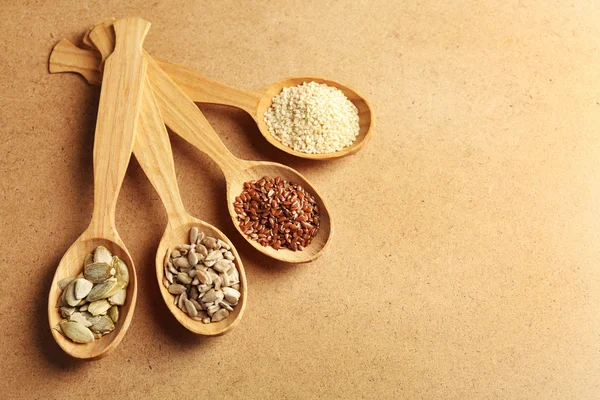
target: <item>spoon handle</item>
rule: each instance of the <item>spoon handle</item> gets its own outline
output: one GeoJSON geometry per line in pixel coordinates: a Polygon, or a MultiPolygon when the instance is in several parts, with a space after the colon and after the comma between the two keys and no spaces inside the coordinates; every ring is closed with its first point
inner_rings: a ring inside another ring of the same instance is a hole
{"type": "Polygon", "coordinates": [[[211,157],[220,167],[226,175],[243,167],[244,161],[237,158],[230,152],[195,104],[160,67],[147,53],[148,67],[147,73],[164,121],[172,130],[191,144],[211,157]]]}
{"type": "Polygon", "coordinates": [[[137,18],[117,20],[114,25],[117,37],[115,50],[106,61],[99,104],[94,145],[94,208],[92,221],[88,230],[89,234],[100,237],[109,237],[115,235],[115,214],[117,199],[131,155],[141,102],[147,65],[141,46],[150,26],[150,22],[137,18]]]}
{"type": "Polygon", "coordinates": [[[148,78],[146,78],[142,106],[140,113],[140,125],[137,132],[133,151],[142,168],[160,197],[167,212],[169,226],[173,229],[190,221],[191,217],[186,211],[182,201],[178,187],[170,141],[151,87],[148,78]]]}
{"type": "Polygon", "coordinates": [[[262,97],[262,92],[247,91],[229,86],[213,79],[207,77],[193,70],[180,65],[171,63],[166,61],[156,60],[158,64],[177,84],[192,101],[200,103],[208,103],[226,105],[243,109],[255,119],[259,117],[256,114],[259,103],[262,97]]]}
{"type": "MultiPolygon", "coordinates": [[[[165,61],[156,60],[159,66],[170,76],[189,98],[195,102],[204,103],[225,104],[243,109],[254,118],[258,118],[256,111],[262,93],[242,90],[230,87],[183,66],[165,61]]],[[[50,57],[49,69],[51,73],[72,72],[81,74],[90,84],[100,85],[102,75],[99,71],[101,61],[93,51],[81,49],[64,39],[55,46],[50,57]]],[[[112,46],[110,29],[103,25],[95,27],[89,35],[94,38],[93,43],[103,56],[111,52],[112,46]]]]}
{"type": "MultiPolygon", "coordinates": [[[[228,105],[242,109],[256,119],[256,111],[262,96],[260,92],[247,91],[229,86],[205,76],[188,68],[175,64],[164,61],[156,60],[161,68],[173,78],[189,98],[195,102],[228,105]]],[[[100,23],[91,30],[89,38],[102,55],[102,63],[114,48],[114,36],[109,23],[100,23]]]]}
{"type": "Polygon", "coordinates": [[[97,69],[100,63],[100,59],[95,52],[89,50],[85,50],[73,45],[70,41],[63,39],[55,45],[51,53],[49,61],[49,73],[75,72],[80,74],[91,84],[100,85],[102,81],[102,73],[97,69]]]}

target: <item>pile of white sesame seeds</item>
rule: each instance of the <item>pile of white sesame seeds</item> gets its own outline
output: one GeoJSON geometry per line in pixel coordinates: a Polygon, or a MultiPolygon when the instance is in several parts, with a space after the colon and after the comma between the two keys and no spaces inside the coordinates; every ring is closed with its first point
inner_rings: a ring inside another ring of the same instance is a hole
{"type": "Polygon", "coordinates": [[[352,144],[359,132],[359,122],[358,109],[339,89],[327,85],[314,82],[305,83],[294,87],[285,88],[276,96],[272,100],[272,104],[265,114],[264,119],[271,134],[285,145],[297,151],[310,154],[319,154],[336,152],[352,144]]]}

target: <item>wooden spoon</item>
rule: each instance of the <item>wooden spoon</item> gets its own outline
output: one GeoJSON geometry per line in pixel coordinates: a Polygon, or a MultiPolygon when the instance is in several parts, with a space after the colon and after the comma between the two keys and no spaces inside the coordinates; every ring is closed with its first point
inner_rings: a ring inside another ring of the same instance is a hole
{"type": "MultiPolygon", "coordinates": [[[[262,253],[279,260],[294,263],[308,262],[316,259],[330,242],[333,231],[333,227],[328,210],[322,198],[309,182],[298,172],[284,165],[270,162],[257,162],[238,159],[229,152],[198,108],[193,103],[162,70],[157,62],[149,61],[149,68],[152,72],[154,94],[161,110],[164,121],[173,131],[193,145],[213,158],[224,172],[227,182],[227,194],[229,214],[236,228],[251,245],[262,253]],[[285,249],[276,250],[270,247],[264,247],[247,237],[240,229],[233,206],[234,198],[242,191],[243,183],[249,180],[262,178],[264,175],[279,176],[289,181],[300,184],[314,194],[321,211],[321,229],[311,244],[302,251],[295,252],[285,249]]],[[[70,71],[82,74],[85,78],[94,67],[91,57],[81,57],[73,48],[77,48],[65,39],[56,45],[49,61],[66,66],[56,73],[70,71]]],[[[99,48],[109,48],[105,44],[99,48]]]]}
{"type": "Polygon", "coordinates": [[[178,188],[170,142],[149,82],[147,80],[144,92],[143,106],[140,115],[140,124],[133,151],[142,168],[150,180],[161,199],[168,214],[168,224],[157,250],[156,257],[156,275],[162,296],[168,308],[178,321],[186,328],[195,333],[203,335],[219,335],[228,331],[236,325],[242,317],[247,301],[247,285],[245,271],[240,257],[232,243],[222,232],[212,225],[193,217],[185,210],[178,188]],[[189,231],[192,226],[198,227],[199,231],[226,242],[231,247],[230,251],[234,254],[240,277],[240,290],[241,295],[238,303],[227,318],[219,322],[206,324],[192,319],[173,303],[174,297],[163,285],[165,255],[168,248],[172,249],[179,244],[189,243],[189,231]]]}
{"type": "Polygon", "coordinates": [[[88,228],[73,244],[64,255],[56,270],[48,298],[48,314],[51,331],[56,341],[65,352],[76,358],[89,359],[101,358],[116,348],[123,338],[130,324],[135,306],[137,293],[137,282],[134,264],[130,255],[115,228],[115,211],[119,191],[130,159],[142,96],[144,78],[146,73],[147,63],[141,52],[141,45],[150,26],[149,22],[136,18],[119,20],[114,24],[117,40],[115,51],[106,62],[98,113],[94,147],[94,207],[92,219],[88,228]],[[105,246],[127,264],[130,278],[126,302],[120,309],[121,317],[114,332],[87,344],[77,344],[64,337],[52,328],[60,322],[61,318],[56,305],[61,292],[57,284],[59,280],[68,277],[74,277],[82,270],[84,257],[100,245],[105,246]]]}
{"type": "MultiPolygon", "coordinates": [[[[369,140],[374,128],[374,118],[371,107],[368,101],[354,90],[337,82],[317,77],[298,77],[284,79],[257,91],[247,91],[231,87],[201,74],[183,66],[163,61],[156,60],[160,66],[194,102],[219,104],[233,106],[244,110],[251,115],[257,124],[261,133],[270,144],[289,154],[306,159],[325,160],[339,158],[353,154],[360,150],[369,140]],[[270,133],[264,119],[265,112],[271,107],[273,97],[281,92],[283,88],[296,86],[311,81],[335,87],[342,91],[346,96],[358,108],[360,131],[353,144],[337,152],[322,154],[309,154],[296,151],[282,143],[270,133]]],[[[110,27],[110,23],[105,20],[95,26],[89,34],[89,38],[104,58],[111,52],[114,45],[114,34],[110,27]]]]}

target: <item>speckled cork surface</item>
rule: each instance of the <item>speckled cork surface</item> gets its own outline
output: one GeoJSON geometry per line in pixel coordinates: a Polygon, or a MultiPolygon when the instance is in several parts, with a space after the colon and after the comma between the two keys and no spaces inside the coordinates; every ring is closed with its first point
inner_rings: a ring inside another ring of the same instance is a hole
{"type": "Polygon", "coordinates": [[[379,1],[294,2],[186,1],[127,2],[31,1],[22,3],[3,0],[0,5],[1,60],[0,65],[0,235],[0,320],[3,326],[0,347],[0,397],[10,399],[115,398],[377,399],[591,399],[600,397],[600,52],[600,7],[596,2],[530,1],[401,2],[379,1]],[[269,260],[244,243],[226,215],[224,178],[213,162],[179,138],[171,135],[179,184],[189,212],[219,227],[233,240],[244,261],[249,285],[248,307],[238,328],[219,338],[200,338],[184,330],[169,314],[159,294],[153,270],[154,254],[167,220],[159,198],[134,159],[130,165],[118,204],[117,228],[137,264],[139,287],[137,307],[129,332],[116,351],[97,362],[80,362],[67,357],[55,344],[47,326],[46,299],[54,270],[62,254],[86,227],[92,210],[92,146],[99,91],[74,74],[50,75],[46,69],[50,50],[60,38],[78,41],[89,25],[108,16],[141,16],[153,23],[144,45],[148,52],[241,88],[254,89],[293,75],[322,76],[347,84],[368,97],[374,109],[377,127],[371,142],[355,156],[331,162],[310,162],[292,158],[268,146],[247,114],[227,107],[199,106],[233,153],[243,158],[279,161],[296,168],[317,186],[331,207],[337,233],[329,249],[316,263],[289,266],[269,260]]]}

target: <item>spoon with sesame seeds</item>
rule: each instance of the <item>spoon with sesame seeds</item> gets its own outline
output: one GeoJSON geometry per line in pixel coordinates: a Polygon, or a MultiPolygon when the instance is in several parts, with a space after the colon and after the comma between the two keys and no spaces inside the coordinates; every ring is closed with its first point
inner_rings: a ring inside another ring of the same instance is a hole
{"type": "MultiPolygon", "coordinates": [[[[257,91],[248,91],[232,87],[210,78],[184,66],[160,60],[155,60],[158,64],[175,82],[192,101],[199,103],[208,103],[233,106],[244,110],[255,120],[260,132],[270,144],[287,153],[301,158],[319,160],[327,160],[344,157],[356,153],[368,142],[374,129],[374,117],[371,106],[368,101],[355,90],[338,82],[316,77],[294,77],[281,80],[257,91]],[[338,151],[327,153],[311,154],[295,150],[283,143],[272,134],[265,119],[265,114],[273,103],[273,98],[282,92],[284,88],[290,88],[310,82],[324,84],[340,90],[357,109],[359,121],[359,132],[352,144],[338,151]]],[[[58,44],[53,51],[56,55],[54,60],[61,60],[60,64],[54,72],[79,72],[91,83],[95,83],[88,79],[91,69],[99,71],[98,65],[93,63],[94,56],[92,51],[80,49],[68,42],[64,41],[58,44]]],[[[102,55],[103,60],[114,46],[114,34],[108,22],[102,21],[87,36],[102,55]]]]}
{"type": "MultiPolygon", "coordinates": [[[[240,160],[231,154],[195,104],[160,67],[151,57],[147,56],[149,64],[148,75],[164,121],[174,132],[208,155],[221,167],[227,182],[227,194],[229,214],[236,228],[248,243],[265,255],[284,262],[301,263],[313,261],[321,255],[330,242],[333,232],[333,226],[327,206],[321,196],[309,181],[294,169],[278,163],[240,160]],[[245,234],[246,230],[242,229],[238,218],[239,202],[236,198],[244,191],[246,182],[259,181],[265,176],[278,177],[282,180],[299,185],[314,196],[315,203],[319,211],[320,223],[319,229],[311,243],[300,251],[294,251],[287,248],[276,249],[270,246],[265,246],[245,234]]],[[[76,72],[90,76],[97,68],[93,68],[92,58],[85,64],[76,62],[83,59],[80,55],[83,50],[76,47],[66,40],[56,45],[50,58],[50,72],[76,72]]],[[[96,80],[99,75],[94,75],[96,80]]],[[[97,38],[97,35],[89,35],[97,38]]]]}

